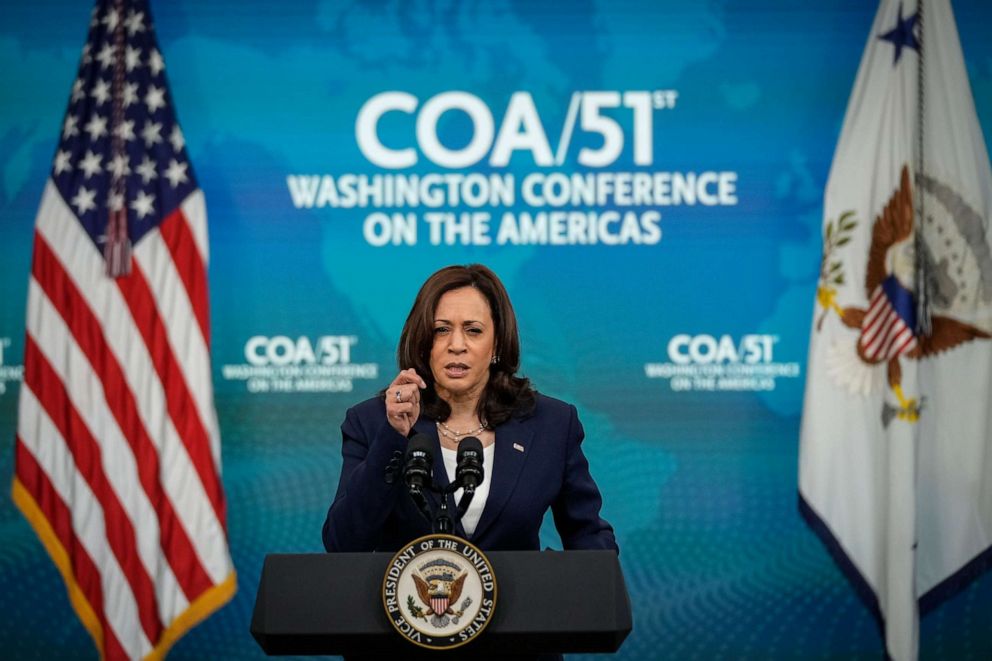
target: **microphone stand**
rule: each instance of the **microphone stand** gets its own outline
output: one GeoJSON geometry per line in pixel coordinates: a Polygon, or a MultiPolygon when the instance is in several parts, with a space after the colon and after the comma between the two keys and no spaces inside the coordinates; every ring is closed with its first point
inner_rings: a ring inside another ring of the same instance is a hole
{"type": "Polygon", "coordinates": [[[435,518],[433,529],[435,533],[453,534],[453,523],[449,511],[447,500],[449,494],[453,495],[459,488],[463,488],[464,492],[456,508],[457,521],[461,522],[474,496],[475,486],[464,486],[457,480],[442,489],[436,489],[440,496],[440,504],[439,511],[435,518]]]}
{"type": "Polygon", "coordinates": [[[428,501],[420,487],[412,486],[408,486],[408,492],[418,509],[427,522],[430,523],[433,521],[433,516],[428,501]]]}
{"type": "Polygon", "coordinates": [[[459,521],[462,520],[474,497],[475,490],[475,486],[466,486],[457,507],[457,510],[459,521]]]}
{"type": "Polygon", "coordinates": [[[440,504],[439,509],[434,518],[432,529],[434,534],[453,534],[453,523],[451,518],[448,513],[447,496],[449,492],[448,489],[439,490],[440,496],[440,504]]]}
{"type": "MultiPolygon", "coordinates": [[[[422,515],[431,526],[433,534],[454,534],[454,525],[448,508],[447,496],[462,486],[456,482],[441,490],[432,484],[429,489],[440,496],[438,511],[434,513],[421,487],[408,484],[408,493],[422,515]]],[[[474,487],[471,492],[467,491],[463,496],[457,508],[458,522],[462,519],[474,492],[474,487]]]]}

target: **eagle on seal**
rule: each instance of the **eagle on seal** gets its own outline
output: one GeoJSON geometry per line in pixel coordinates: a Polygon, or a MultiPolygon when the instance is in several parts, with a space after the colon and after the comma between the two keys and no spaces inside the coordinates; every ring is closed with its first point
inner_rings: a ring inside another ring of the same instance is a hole
{"type": "Polygon", "coordinates": [[[430,583],[414,573],[413,577],[419,598],[428,608],[430,612],[426,613],[427,616],[434,615],[440,616],[445,614],[460,615],[462,614],[454,610],[450,605],[456,603],[461,595],[468,572],[462,574],[450,582],[442,580],[431,579],[430,583]]]}
{"type": "MultiPolygon", "coordinates": [[[[946,314],[942,308],[941,276],[947,269],[946,258],[935,264],[929,254],[924,255],[935,274],[933,281],[927,281],[928,293],[936,303],[931,319],[931,333],[924,335],[916,332],[916,312],[917,298],[914,290],[916,259],[915,251],[913,190],[908,169],[904,164],[901,171],[900,184],[875,220],[872,230],[865,279],[865,290],[869,307],[841,307],[836,301],[837,290],[821,281],[817,294],[819,302],[825,309],[834,311],[846,327],[859,331],[856,349],[857,359],[863,367],[872,368],[885,365],[888,385],[898,402],[898,408],[887,403],[883,406],[882,421],[887,426],[894,417],[913,423],[919,419],[923,401],[905,395],[902,386],[902,359],[917,360],[932,357],[975,339],[992,337],[988,332],[946,314]]],[[[862,387],[855,385],[853,376],[847,375],[849,389],[869,391],[869,381],[861,381],[862,387]]],[[[844,370],[835,365],[834,373],[844,370]]]]}

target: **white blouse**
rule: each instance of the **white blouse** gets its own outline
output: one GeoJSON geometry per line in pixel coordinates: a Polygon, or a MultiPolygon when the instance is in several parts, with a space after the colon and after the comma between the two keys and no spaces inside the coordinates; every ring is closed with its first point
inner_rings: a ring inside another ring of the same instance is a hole
{"type": "MultiPolygon", "coordinates": [[[[471,536],[476,528],[489,495],[494,459],[494,451],[495,443],[483,448],[484,456],[484,474],[482,483],[476,487],[474,496],[462,520],[462,525],[467,535],[471,536]]],[[[454,482],[457,464],[457,451],[442,447],[442,455],[449,483],[454,482]]],[[[454,494],[454,500],[456,507],[464,491],[460,488],[454,494]]]]}

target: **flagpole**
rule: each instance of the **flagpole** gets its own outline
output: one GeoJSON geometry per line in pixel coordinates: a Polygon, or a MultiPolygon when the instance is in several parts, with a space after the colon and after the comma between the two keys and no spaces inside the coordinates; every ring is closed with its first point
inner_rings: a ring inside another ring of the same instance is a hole
{"type": "MultiPolygon", "coordinates": [[[[126,174],[123,170],[125,166],[121,165],[110,179],[107,228],[105,233],[106,241],[104,249],[107,276],[113,278],[124,276],[130,274],[131,248],[128,227],[128,218],[126,202],[126,174]]],[[[114,10],[118,18],[113,28],[114,60],[113,59],[111,129],[111,155],[115,162],[126,163],[125,141],[121,133],[121,126],[124,122],[123,91],[125,76],[125,49],[124,0],[114,0],[114,10]]]]}
{"type": "Polygon", "coordinates": [[[931,335],[931,323],[928,286],[928,258],[927,247],[923,237],[925,218],[923,183],[926,176],[924,147],[925,113],[925,69],[924,62],[925,46],[924,39],[925,21],[924,8],[925,0],[918,0],[916,25],[918,30],[917,103],[917,156],[914,203],[916,210],[916,226],[914,234],[914,242],[916,269],[916,287],[917,303],[915,332],[918,337],[931,335]]]}
{"type": "MultiPolygon", "coordinates": [[[[925,207],[924,182],[926,178],[925,141],[926,93],[925,40],[925,0],[918,0],[917,7],[918,52],[917,63],[917,175],[913,199],[916,209],[916,219],[914,236],[916,269],[917,312],[915,333],[919,342],[931,335],[931,323],[928,276],[930,254],[924,236],[926,218],[925,207]]],[[[920,491],[920,474],[919,470],[921,433],[919,425],[914,425],[912,431],[912,473],[913,523],[913,544],[910,557],[912,561],[911,594],[913,612],[912,651],[911,658],[916,659],[919,654],[920,617],[918,597],[917,572],[919,542],[918,515],[918,498],[920,491]]],[[[921,387],[920,372],[917,368],[917,386],[921,387]]],[[[919,401],[922,408],[924,400],[922,396],[919,401]]]]}

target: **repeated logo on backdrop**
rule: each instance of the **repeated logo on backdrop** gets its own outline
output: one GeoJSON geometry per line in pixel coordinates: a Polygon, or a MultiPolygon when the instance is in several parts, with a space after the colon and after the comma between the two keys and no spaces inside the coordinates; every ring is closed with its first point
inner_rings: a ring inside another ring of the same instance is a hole
{"type": "Polygon", "coordinates": [[[359,337],[348,335],[325,335],[317,336],[257,335],[246,339],[243,351],[244,363],[222,365],[222,378],[226,381],[243,382],[248,393],[352,392],[355,379],[376,380],[379,375],[378,363],[353,362],[354,350],[359,343],[359,337]]]}
{"type": "Polygon", "coordinates": [[[656,245],[663,239],[661,208],[685,205],[728,206],[737,205],[737,173],[733,171],[653,171],[655,115],[674,109],[680,100],[678,90],[573,91],[555,145],[530,91],[513,92],[497,127],[493,110],[478,96],[462,91],[447,91],[422,100],[404,91],[386,91],[369,98],[358,111],[355,126],[356,142],[366,161],[388,173],[288,174],[287,185],[292,203],[297,209],[360,209],[366,213],[360,231],[368,245],[523,245],[656,245]],[[446,146],[439,135],[439,122],[446,113],[458,113],[468,117],[470,138],[467,144],[458,148],[446,146]],[[402,144],[388,146],[380,134],[381,122],[401,123],[402,144]],[[529,173],[507,172],[518,153],[531,160],[535,169],[529,173]],[[607,169],[627,153],[637,170],[619,171],[607,169]],[[393,170],[414,168],[427,162],[438,171],[389,174],[393,170]],[[472,172],[449,171],[476,167],[472,172]],[[574,170],[571,162],[586,170],[574,170]]]}
{"type": "Polygon", "coordinates": [[[776,357],[775,350],[780,336],[769,334],[720,335],[700,334],[676,334],[667,341],[667,362],[651,362],[644,365],[645,376],[650,379],[665,379],[673,391],[774,391],[780,378],[794,379],[800,375],[800,364],[795,361],[783,362],[776,357]]]}
{"type": "Polygon", "coordinates": [[[0,337],[0,396],[5,395],[8,389],[8,384],[19,382],[23,379],[23,365],[8,365],[12,343],[12,338],[8,337],[0,337]]]}

